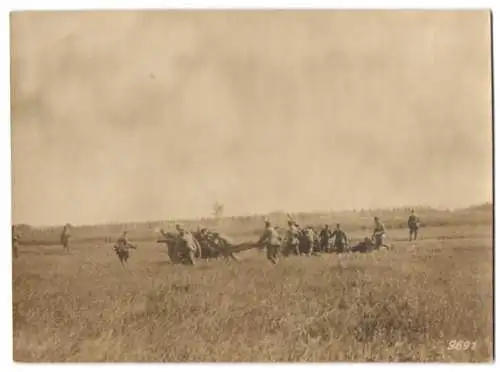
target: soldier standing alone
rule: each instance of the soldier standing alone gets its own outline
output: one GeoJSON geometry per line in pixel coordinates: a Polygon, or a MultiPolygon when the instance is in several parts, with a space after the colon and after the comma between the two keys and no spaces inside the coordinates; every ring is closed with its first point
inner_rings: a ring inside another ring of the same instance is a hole
{"type": "Polygon", "coordinates": [[[123,267],[125,265],[123,264],[128,264],[128,260],[130,256],[129,250],[132,249],[136,249],[136,246],[132,244],[128,238],[128,236],[127,231],[124,231],[117,241],[113,247],[113,248],[119,259],[123,267]]]}
{"type": "Polygon", "coordinates": [[[69,252],[69,243],[71,235],[70,230],[70,226],[71,225],[67,224],[63,227],[63,232],[62,230],[60,241],[61,239],[61,244],[66,252],[69,252]]]}
{"type": "Polygon", "coordinates": [[[257,243],[257,245],[265,244],[267,253],[267,258],[272,264],[276,264],[276,261],[278,250],[281,244],[281,240],[277,232],[271,225],[269,221],[265,221],[265,230],[263,234],[257,243]]]}
{"type": "Polygon", "coordinates": [[[418,233],[419,227],[419,218],[415,215],[415,211],[412,209],[410,215],[408,219],[409,237],[409,241],[412,241],[412,237],[414,237],[413,241],[414,240],[417,240],[418,233]]]}

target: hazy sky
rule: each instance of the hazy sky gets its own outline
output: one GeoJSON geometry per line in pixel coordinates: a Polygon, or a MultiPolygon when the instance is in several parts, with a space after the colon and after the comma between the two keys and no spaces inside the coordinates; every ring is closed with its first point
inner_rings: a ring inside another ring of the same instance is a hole
{"type": "Polygon", "coordinates": [[[278,210],[300,211],[423,204],[453,208],[492,200],[490,35],[489,12],[362,12],[358,11],[172,12],[129,12],[17,13],[12,16],[12,81],[13,223],[48,224],[151,220],[209,215],[216,200],[226,205],[226,214],[240,215],[278,210]]]}

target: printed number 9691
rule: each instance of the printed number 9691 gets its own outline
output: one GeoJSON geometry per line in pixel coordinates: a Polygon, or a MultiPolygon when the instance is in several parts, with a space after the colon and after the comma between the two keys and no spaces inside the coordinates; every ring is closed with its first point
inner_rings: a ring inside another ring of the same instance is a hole
{"type": "Polygon", "coordinates": [[[473,342],[461,340],[452,340],[448,342],[448,350],[466,351],[467,350],[474,350],[476,346],[476,342],[473,342]]]}

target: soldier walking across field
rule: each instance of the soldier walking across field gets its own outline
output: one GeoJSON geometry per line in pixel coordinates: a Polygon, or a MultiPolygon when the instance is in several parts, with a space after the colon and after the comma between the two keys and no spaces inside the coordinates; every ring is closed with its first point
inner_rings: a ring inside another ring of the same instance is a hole
{"type": "Polygon", "coordinates": [[[343,252],[347,249],[348,241],[347,234],[341,229],[340,224],[336,224],[336,228],[332,233],[332,237],[334,240],[334,250],[339,253],[343,252]]]}
{"type": "Polygon", "coordinates": [[[71,235],[70,229],[70,225],[68,224],[66,224],[63,228],[60,239],[61,244],[66,252],[69,252],[70,248],[69,246],[71,235]]]}
{"type": "Polygon", "coordinates": [[[267,259],[273,264],[277,264],[276,257],[277,259],[278,250],[281,244],[281,239],[278,234],[276,230],[272,227],[270,222],[266,220],[265,225],[265,230],[261,237],[257,243],[258,246],[264,244],[266,248],[267,259]]]}
{"type": "Polygon", "coordinates": [[[113,248],[119,259],[123,267],[123,265],[128,264],[128,260],[130,256],[130,252],[129,254],[130,249],[136,249],[136,246],[132,244],[128,238],[128,232],[124,231],[117,241],[113,247],[113,248]]]}
{"type": "Polygon", "coordinates": [[[409,241],[412,241],[412,237],[413,238],[415,238],[413,240],[417,240],[418,232],[420,223],[419,219],[415,214],[415,212],[412,208],[410,215],[408,219],[409,237],[409,241]]]}
{"type": "Polygon", "coordinates": [[[380,222],[378,217],[374,217],[374,221],[375,225],[374,230],[372,237],[372,240],[375,240],[375,249],[379,249],[382,245],[383,246],[387,248],[391,248],[387,245],[386,245],[384,241],[386,234],[385,226],[380,222]]]}
{"type": "Polygon", "coordinates": [[[292,251],[295,255],[299,256],[300,255],[299,244],[299,230],[294,222],[294,221],[289,220],[291,221],[288,221],[288,227],[286,239],[285,254],[285,256],[289,255],[292,251]]]}

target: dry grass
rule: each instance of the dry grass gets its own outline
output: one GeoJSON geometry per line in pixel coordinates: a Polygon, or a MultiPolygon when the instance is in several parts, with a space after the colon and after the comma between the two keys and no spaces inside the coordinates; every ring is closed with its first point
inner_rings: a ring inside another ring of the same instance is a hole
{"type": "Polygon", "coordinates": [[[109,245],[75,244],[72,254],[63,254],[61,248],[32,246],[21,248],[22,255],[14,264],[14,360],[27,362],[52,361],[339,361],[491,361],[493,357],[492,334],[492,252],[491,227],[454,228],[447,227],[424,230],[425,238],[413,244],[403,241],[407,231],[394,231],[395,250],[369,254],[327,255],[319,257],[284,259],[275,268],[267,263],[264,252],[250,251],[239,254],[241,263],[202,262],[196,267],[169,266],[164,247],[144,242],[133,255],[128,269],[121,268],[109,245]],[[474,351],[447,351],[448,340],[476,341],[474,351]]]}

